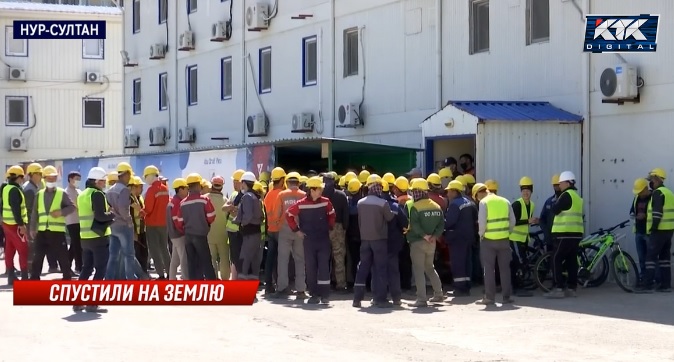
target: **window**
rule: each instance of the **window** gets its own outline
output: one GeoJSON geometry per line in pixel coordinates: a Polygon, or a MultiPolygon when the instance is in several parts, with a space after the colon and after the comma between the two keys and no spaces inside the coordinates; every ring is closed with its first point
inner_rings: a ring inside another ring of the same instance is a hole
{"type": "Polygon", "coordinates": [[[221,64],[221,100],[227,100],[232,99],[232,57],[227,57],[222,59],[221,64]]]}
{"type": "Polygon", "coordinates": [[[481,52],[489,51],[489,0],[471,0],[470,7],[470,54],[473,54],[481,52]]]}
{"type": "Polygon", "coordinates": [[[197,0],[187,0],[188,13],[192,13],[197,11],[197,0]]]}
{"type": "Polygon", "coordinates": [[[83,127],[104,127],[104,98],[83,98],[83,127]]]}
{"type": "Polygon", "coordinates": [[[140,0],[133,0],[133,4],[132,15],[133,19],[132,20],[133,29],[133,33],[139,33],[140,31],[141,20],[140,7],[140,0]]]}
{"type": "Polygon", "coordinates": [[[266,93],[270,93],[272,89],[272,71],[271,67],[272,59],[272,51],[270,46],[266,48],[260,49],[259,54],[259,93],[262,94],[266,93]]]}
{"type": "Polygon", "coordinates": [[[159,24],[161,24],[166,23],[168,14],[168,0],[158,0],[158,13],[159,21],[158,19],[159,24]]]}
{"type": "Polygon", "coordinates": [[[141,79],[134,79],[133,82],[132,96],[133,102],[133,114],[140,114],[141,112],[141,79]]]}
{"type": "Polygon", "coordinates": [[[167,73],[160,73],[159,76],[159,109],[160,111],[169,109],[168,108],[168,102],[167,85],[168,77],[167,73]]]}
{"type": "Polygon", "coordinates": [[[359,39],[358,28],[351,28],[344,31],[343,41],[344,61],[344,77],[358,75],[359,69],[359,39]]]}
{"type": "Polygon", "coordinates": [[[317,39],[316,35],[311,37],[305,38],[303,40],[303,79],[303,86],[309,86],[317,84],[317,39]]]}
{"type": "Polygon", "coordinates": [[[5,96],[5,111],[6,109],[5,122],[6,126],[28,126],[28,97],[22,96],[5,96]]]}
{"type": "Polygon", "coordinates": [[[549,40],[550,28],[549,5],[549,0],[527,0],[526,17],[527,45],[542,42],[549,40]]]}
{"type": "Polygon", "coordinates": [[[104,39],[83,39],[82,42],[82,59],[104,59],[104,39]]]}
{"type": "Polygon", "coordinates": [[[28,57],[28,43],[27,39],[14,39],[13,26],[5,26],[5,56],[28,57]]]}
{"type": "Polygon", "coordinates": [[[187,82],[188,92],[187,96],[188,100],[188,105],[192,106],[198,104],[198,76],[197,67],[198,66],[194,65],[187,68],[187,82]]]}

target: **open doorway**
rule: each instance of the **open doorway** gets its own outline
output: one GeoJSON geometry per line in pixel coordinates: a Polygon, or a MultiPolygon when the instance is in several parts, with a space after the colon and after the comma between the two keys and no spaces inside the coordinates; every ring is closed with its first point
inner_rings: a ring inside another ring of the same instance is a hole
{"type": "Polygon", "coordinates": [[[291,146],[276,146],[276,166],[282,167],[289,172],[294,171],[304,175],[310,170],[321,172],[327,169],[328,163],[328,159],[321,157],[321,153],[320,144],[318,145],[308,143],[306,144],[295,144],[291,146]]]}
{"type": "Polygon", "coordinates": [[[476,147],[475,135],[462,135],[458,136],[450,136],[428,137],[425,140],[425,174],[429,174],[433,172],[437,172],[444,167],[444,160],[451,157],[459,161],[460,156],[464,154],[469,154],[475,161],[476,147]]]}

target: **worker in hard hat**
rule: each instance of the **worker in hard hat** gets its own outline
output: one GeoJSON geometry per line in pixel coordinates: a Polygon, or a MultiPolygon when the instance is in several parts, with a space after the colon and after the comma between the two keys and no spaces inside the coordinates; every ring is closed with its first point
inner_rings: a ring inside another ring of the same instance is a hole
{"type": "Polygon", "coordinates": [[[551,231],[554,244],[553,261],[554,287],[544,297],[553,298],[576,297],[578,264],[577,253],[580,242],[584,235],[584,222],[583,218],[584,210],[583,200],[578,193],[576,186],[576,176],[570,171],[565,171],[560,174],[560,189],[562,193],[550,210],[555,214],[551,231]]]}
{"type": "Polygon", "coordinates": [[[446,189],[449,183],[452,179],[453,178],[453,174],[452,170],[448,167],[442,167],[438,172],[438,174],[441,180],[441,185],[443,190],[446,189]]]}
{"type": "MultiPolygon", "coordinates": [[[[75,267],[73,271],[75,276],[80,274],[82,267],[82,251],[80,235],[80,227],[77,211],[66,215],[66,223],[67,235],[70,239],[69,254],[71,262],[74,262],[75,267]]],[[[68,185],[65,190],[66,194],[70,199],[74,206],[77,204],[77,198],[81,192],[80,190],[80,186],[82,175],[77,171],[72,171],[68,173],[67,178],[68,185]]]]}
{"type": "Polygon", "coordinates": [[[229,280],[231,272],[228,240],[228,236],[226,228],[227,224],[227,213],[222,209],[225,204],[225,198],[223,191],[225,182],[224,177],[215,175],[211,180],[211,191],[205,195],[213,204],[215,211],[215,218],[211,226],[207,237],[211,258],[211,262],[217,277],[219,272],[219,279],[224,280],[229,280]]]}
{"type": "MultiPolygon", "coordinates": [[[[647,227],[647,213],[648,207],[651,197],[651,191],[649,187],[649,181],[644,178],[639,178],[635,180],[632,191],[634,196],[630,209],[629,215],[632,220],[632,230],[635,235],[635,241],[640,271],[639,275],[642,277],[646,274],[646,260],[648,240],[647,227]]],[[[655,276],[659,280],[658,266],[657,264],[655,276]]]]}
{"type": "Polygon", "coordinates": [[[513,303],[510,266],[512,259],[509,236],[516,223],[516,219],[509,201],[503,197],[490,193],[486,185],[479,183],[473,186],[472,190],[473,198],[479,202],[478,213],[479,236],[481,240],[480,247],[481,262],[484,272],[484,284],[485,290],[484,297],[475,303],[483,305],[491,305],[495,304],[496,284],[496,263],[498,263],[503,298],[502,302],[506,304],[513,303]]]}
{"type": "Polygon", "coordinates": [[[9,168],[6,173],[7,179],[7,183],[2,186],[2,203],[3,207],[2,218],[2,225],[5,238],[5,264],[8,275],[8,284],[12,285],[18,278],[15,272],[14,263],[15,252],[19,254],[19,267],[21,271],[21,279],[26,281],[29,277],[27,236],[28,216],[26,205],[26,201],[21,187],[24,177],[24,169],[20,166],[16,165],[9,168]]]}
{"type": "Polygon", "coordinates": [[[300,178],[300,189],[306,192],[308,192],[306,185],[307,182],[309,177],[307,176],[302,175],[300,178]]]}
{"type": "MultiPolygon", "coordinates": [[[[466,187],[466,195],[470,197],[474,197],[472,193],[472,189],[476,183],[476,180],[474,176],[470,174],[464,174],[461,180],[462,182],[466,187]]],[[[477,203],[477,200],[472,200],[477,203]]]]}
{"type": "Polygon", "coordinates": [[[490,193],[497,195],[498,195],[499,186],[498,182],[492,179],[488,179],[490,180],[486,180],[484,183],[487,187],[490,193]]]}
{"type": "Polygon", "coordinates": [[[347,186],[346,176],[341,176],[338,181],[337,185],[337,189],[345,191],[347,186]]]}
{"type": "Polygon", "coordinates": [[[160,178],[160,171],[156,166],[151,165],[144,168],[143,176],[146,184],[149,185],[145,194],[144,207],[144,220],[146,228],[147,250],[154,263],[155,272],[158,274],[159,281],[168,278],[171,260],[168,243],[167,219],[166,215],[168,203],[170,202],[168,186],[164,184],[160,178]]]}
{"type": "MultiPolygon", "coordinates": [[[[32,163],[27,166],[26,171],[28,176],[22,186],[24,196],[26,200],[26,206],[28,214],[29,224],[32,220],[34,201],[38,191],[44,188],[43,175],[43,168],[41,164],[37,163],[32,163]]],[[[51,273],[59,273],[57,258],[54,253],[53,249],[49,249],[46,254],[49,267],[48,272],[51,273]]],[[[27,237],[29,245],[28,256],[28,264],[29,270],[32,270],[33,255],[35,250],[34,242],[34,238],[28,233],[27,237]]]]}
{"type": "Polygon", "coordinates": [[[267,171],[262,171],[264,172],[260,172],[258,180],[258,182],[261,182],[267,184],[271,179],[271,173],[267,171]]]}
{"type": "Polygon", "coordinates": [[[634,291],[638,293],[665,292],[671,292],[671,251],[672,237],[674,233],[674,201],[674,195],[670,189],[663,185],[667,175],[663,168],[655,168],[648,174],[649,185],[652,190],[651,199],[647,208],[647,233],[649,233],[644,276],[641,285],[634,291]],[[659,266],[660,285],[656,287],[656,265],[659,266]]]}
{"type": "Polygon", "coordinates": [[[332,247],[332,267],[335,279],[335,285],[336,291],[343,293],[347,290],[346,267],[346,255],[347,251],[346,240],[346,231],[349,225],[349,206],[347,197],[345,193],[335,188],[335,173],[329,172],[323,175],[324,188],[322,196],[328,198],[332,204],[335,212],[335,224],[330,233],[330,239],[332,247]]]}
{"type": "Polygon", "coordinates": [[[202,179],[201,184],[201,193],[202,195],[206,195],[209,193],[210,193],[212,185],[211,185],[210,181],[206,180],[207,179],[202,179]]]}
{"type": "Polygon", "coordinates": [[[104,190],[105,191],[109,190],[109,189],[117,183],[118,179],[118,174],[116,171],[112,171],[106,175],[106,186],[104,190]]]}
{"type": "MultiPolygon", "coordinates": [[[[320,177],[308,178],[306,186],[310,192],[305,197],[289,207],[286,216],[286,220],[291,230],[295,233],[297,237],[303,239],[304,255],[306,262],[306,279],[309,292],[311,296],[308,301],[309,304],[329,304],[330,290],[330,265],[331,247],[329,234],[335,225],[335,211],[329,199],[322,196],[324,185],[320,177]]],[[[298,280],[300,271],[296,270],[298,280]]]]}
{"type": "Polygon", "coordinates": [[[230,259],[232,266],[231,275],[231,279],[236,279],[237,273],[240,269],[240,255],[242,240],[238,225],[233,222],[237,214],[240,201],[243,194],[240,192],[241,188],[241,177],[246,171],[239,169],[234,171],[231,177],[233,184],[233,191],[223,207],[223,209],[227,214],[227,224],[226,228],[228,233],[228,237],[230,250],[230,259]]]}
{"type": "Polygon", "coordinates": [[[437,240],[444,232],[444,213],[440,206],[428,197],[429,188],[427,180],[419,178],[410,184],[411,195],[413,200],[409,212],[409,226],[407,232],[407,240],[410,245],[410,249],[414,279],[416,287],[416,301],[410,305],[416,307],[425,307],[429,301],[426,292],[426,278],[428,278],[433,288],[433,296],[430,300],[431,303],[439,303],[444,301],[441,281],[433,263],[435,254],[437,240]]]}
{"type": "MultiPolygon", "coordinates": [[[[146,223],[147,217],[145,209],[146,203],[142,195],[145,182],[138,176],[132,176],[128,186],[130,190],[131,198],[131,214],[133,219],[134,229],[134,237],[133,235],[135,256],[140,265],[143,272],[147,274],[149,268],[150,254],[147,238],[147,228],[146,223]]],[[[159,262],[155,259],[155,269],[159,273],[157,265],[159,262]]],[[[166,279],[160,273],[160,280],[166,279]]],[[[166,273],[168,278],[168,265],[166,273]]]]}
{"type": "Polygon", "coordinates": [[[460,181],[452,180],[445,189],[449,202],[448,208],[445,214],[445,239],[449,246],[451,251],[450,256],[450,262],[453,281],[453,290],[450,296],[457,297],[470,296],[472,267],[472,246],[476,237],[475,225],[477,221],[478,215],[477,207],[472,200],[464,196],[464,186],[460,181]]]}
{"type": "Polygon", "coordinates": [[[551,232],[554,218],[555,214],[551,210],[557,199],[561,194],[561,190],[559,186],[559,174],[554,174],[551,179],[551,184],[553,188],[553,194],[546,200],[539,216],[539,226],[543,232],[544,237],[544,241],[546,250],[551,250],[553,246],[552,240],[552,236],[551,232]]]}
{"type": "Polygon", "coordinates": [[[355,280],[358,266],[360,259],[360,247],[361,243],[360,236],[360,228],[358,218],[357,202],[362,198],[362,185],[355,174],[354,172],[352,177],[348,174],[345,176],[349,179],[346,192],[349,209],[349,218],[348,227],[346,231],[346,243],[349,259],[349,272],[346,279],[352,284],[355,280]]]}
{"type": "Polygon", "coordinates": [[[460,170],[458,168],[458,164],[457,160],[453,157],[449,157],[443,160],[443,164],[444,166],[449,168],[452,173],[454,179],[461,174],[460,170]]]}
{"type": "Polygon", "coordinates": [[[264,216],[261,204],[258,198],[253,191],[254,184],[257,180],[255,176],[252,172],[245,172],[241,177],[241,189],[242,195],[241,200],[238,206],[238,211],[234,223],[239,225],[242,238],[242,244],[239,257],[241,261],[241,267],[238,271],[238,279],[243,280],[258,280],[261,266],[257,261],[261,252],[262,252],[260,243],[261,237],[261,226],[264,220],[264,216]]]}
{"type": "Polygon", "coordinates": [[[518,270],[522,270],[522,275],[528,275],[529,261],[527,258],[527,250],[530,239],[529,234],[531,225],[538,223],[538,218],[534,216],[535,206],[531,198],[534,186],[533,181],[530,177],[525,176],[520,179],[519,184],[521,193],[521,197],[512,202],[511,206],[516,219],[516,223],[510,235],[511,247],[513,254],[513,261],[511,267],[511,277],[513,289],[516,296],[521,297],[528,297],[534,294],[524,289],[524,285],[520,285],[520,279],[517,278],[518,270]]]}
{"type": "MultiPolygon", "coordinates": [[[[387,272],[388,288],[389,294],[394,305],[401,305],[402,294],[400,264],[400,258],[404,245],[407,244],[405,235],[409,222],[406,212],[403,211],[406,205],[401,205],[396,198],[388,197],[386,200],[390,206],[391,212],[396,216],[388,222],[387,255],[387,272]]],[[[388,191],[389,183],[382,178],[384,192],[388,191]]]]}
{"type": "MultiPolygon", "coordinates": [[[[169,271],[169,280],[177,280],[177,272],[179,265],[181,269],[181,275],[183,280],[189,280],[189,263],[186,249],[184,232],[178,228],[178,216],[180,207],[180,203],[188,194],[188,184],[184,178],[176,178],[172,183],[172,187],[175,193],[167,206],[167,231],[170,238],[172,247],[171,260],[169,271]]],[[[229,260],[227,257],[225,260],[229,267],[229,260]]]]}
{"type": "Polygon", "coordinates": [[[389,190],[388,192],[391,192],[391,190],[395,183],[396,177],[392,173],[388,172],[389,173],[385,173],[382,177],[382,182],[383,186],[389,190]]]}
{"type": "Polygon", "coordinates": [[[358,180],[365,186],[367,186],[367,180],[371,174],[370,172],[366,170],[362,170],[358,175],[358,180]]]}
{"type": "Polygon", "coordinates": [[[277,203],[280,193],[286,189],[286,171],[281,167],[275,167],[271,172],[270,176],[272,184],[268,191],[264,197],[264,205],[267,221],[267,251],[265,259],[265,274],[264,278],[265,288],[265,295],[270,296],[277,292],[274,281],[277,274],[277,267],[279,256],[279,233],[284,220],[283,215],[280,209],[276,209],[276,207],[282,208],[282,205],[277,203]]]}
{"type": "Polygon", "coordinates": [[[208,245],[208,234],[210,229],[210,225],[214,222],[216,214],[212,203],[207,197],[201,194],[201,188],[202,176],[197,173],[190,173],[185,179],[188,186],[188,194],[180,203],[175,224],[178,230],[185,235],[185,243],[187,252],[189,271],[188,270],[189,280],[217,280],[217,278],[211,260],[210,251],[208,245]]]}
{"type": "MultiPolygon", "coordinates": [[[[409,185],[409,181],[404,176],[400,176],[395,180],[393,185],[391,188],[391,193],[400,206],[400,211],[403,212],[409,223],[409,210],[411,207],[413,202],[408,193],[409,185]]],[[[405,242],[403,245],[399,255],[399,267],[401,284],[401,288],[403,291],[407,291],[411,289],[412,273],[412,266],[410,256],[410,252],[409,243],[405,242]]]]}
{"type": "MultiPolygon", "coordinates": [[[[264,258],[264,250],[267,243],[268,236],[267,225],[267,216],[264,204],[265,188],[262,182],[256,181],[253,185],[252,190],[256,197],[257,196],[259,201],[262,214],[262,220],[260,226],[261,239],[259,240],[260,244],[260,252],[256,255],[258,255],[257,259],[252,262],[258,265],[262,265],[266,261],[264,258]]],[[[258,271],[258,280],[262,277],[258,271]]]]}

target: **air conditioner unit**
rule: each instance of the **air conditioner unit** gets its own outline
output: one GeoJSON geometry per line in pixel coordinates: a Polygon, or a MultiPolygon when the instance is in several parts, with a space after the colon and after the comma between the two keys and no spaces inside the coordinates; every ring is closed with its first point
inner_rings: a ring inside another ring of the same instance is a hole
{"type": "Polygon", "coordinates": [[[23,137],[10,137],[10,140],[9,151],[27,151],[27,142],[25,138],[23,137]]]}
{"type": "Polygon", "coordinates": [[[85,83],[102,83],[101,74],[102,73],[94,72],[86,72],[85,75],[85,83]]]}
{"type": "Polygon", "coordinates": [[[222,42],[228,40],[227,26],[227,22],[223,21],[219,21],[221,22],[214,23],[212,26],[212,36],[211,41],[216,42],[222,42]]]}
{"type": "Polygon", "coordinates": [[[351,103],[347,103],[349,104],[344,104],[339,107],[337,111],[339,124],[338,127],[347,127],[345,128],[353,127],[362,126],[363,124],[359,115],[359,109],[358,105],[351,103]]]}
{"type": "Polygon", "coordinates": [[[18,81],[26,81],[26,76],[25,71],[24,69],[11,67],[9,69],[9,80],[18,81]]]}
{"type": "Polygon", "coordinates": [[[638,78],[636,66],[624,63],[611,68],[606,68],[602,73],[600,77],[600,87],[604,100],[627,100],[637,98],[639,94],[638,87],[638,78]]]}
{"type": "Polygon", "coordinates": [[[181,51],[189,51],[194,49],[194,34],[193,32],[188,30],[181,34],[179,40],[179,46],[178,50],[181,51]]]}
{"type": "Polygon", "coordinates": [[[196,139],[196,136],[195,129],[191,127],[184,127],[186,128],[181,128],[178,133],[179,143],[194,143],[196,139]]]}
{"type": "Polygon", "coordinates": [[[246,13],[246,20],[247,26],[249,31],[258,31],[263,29],[267,29],[269,25],[269,21],[268,17],[269,13],[269,8],[268,4],[259,2],[254,5],[247,8],[246,13]]]}
{"type": "Polygon", "coordinates": [[[246,126],[249,137],[258,137],[267,136],[269,127],[269,121],[263,112],[253,115],[249,115],[246,120],[246,126]]]}
{"type": "Polygon", "coordinates": [[[155,127],[150,129],[149,134],[150,146],[162,146],[166,144],[166,129],[163,127],[155,127]]]}
{"type": "Polygon", "coordinates": [[[150,59],[164,59],[165,55],[165,52],[166,48],[164,44],[158,43],[157,44],[153,44],[150,49],[150,59]]]}
{"type": "Polygon", "coordinates": [[[138,148],[139,146],[139,139],[140,137],[136,134],[128,134],[124,136],[124,148],[138,148]]]}
{"type": "Polygon", "coordinates": [[[312,132],[314,124],[313,119],[313,114],[309,113],[303,113],[299,114],[294,114],[292,120],[291,124],[292,128],[291,132],[295,133],[312,132]]]}

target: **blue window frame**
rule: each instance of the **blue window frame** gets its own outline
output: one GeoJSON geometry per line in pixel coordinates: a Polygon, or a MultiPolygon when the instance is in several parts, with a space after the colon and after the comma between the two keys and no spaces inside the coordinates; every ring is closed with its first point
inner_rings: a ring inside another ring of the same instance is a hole
{"type": "Polygon", "coordinates": [[[221,100],[228,100],[232,99],[232,89],[232,57],[221,58],[221,100]]]}
{"type": "Polygon", "coordinates": [[[140,32],[141,21],[140,6],[140,0],[133,0],[132,15],[132,29],[134,34],[140,32]]]}
{"type": "Polygon", "coordinates": [[[5,126],[17,126],[26,127],[28,126],[29,112],[28,106],[29,98],[26,96],[5,96],[5,126]]]}
{"type": "Polygon", "coordinates": [[[193,106],[198,104],[198,72],[197,65],[187,66],[187,98],[189,106],[193,106]]]}
{"type": "Polygon", "coordinates": [[[259,60],[258,64],[259,68],[258,77],[258,89],[260,94],[271,93],[272,89],[272,51],[271,47],[267,47],[259,49],[259,60]]]}
{"type": "Polygon", "coordinates": [[[168,0],[158,0],[158,24],[162,24],[167,22],[168,10],[168,0]]]}
{"type": "Polygon", "coordinates": [[[133,114],[140,114],[141,112],[141,80],[139,77],[138,79],[134,79],[132,83],[132,87],[133,114]]]}
{"type": "Polygon", "coordinates": [[[159,98],[158,96],[159,104],[159,111],[168,110],[168,96],[167,91],[168,73],[159,73],[159,83],[158,90],[159,98]]]}
{"type": "Polygon", "coordinates": [[[187,0],[186,3],[187,3],[187,7],[188,13],[193,13],[197,11],[198,0],[187,0]]]}
{"type": "Polygon", "coordinates": [[[316,85],[318,78],[318,63],[317,36],[310,36],[302,39],[302,83],[303,87],[316,85]]]}

